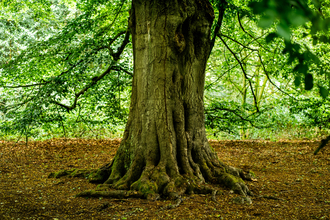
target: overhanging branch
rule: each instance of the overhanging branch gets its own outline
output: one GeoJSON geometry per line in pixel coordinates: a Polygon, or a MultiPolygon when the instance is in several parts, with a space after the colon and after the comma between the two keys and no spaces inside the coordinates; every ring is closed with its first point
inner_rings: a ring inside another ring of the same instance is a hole
{"type": "Polygon", "coordinates": [[[294,99],[297,100],[297,99],[281,89],[274,83],[273,82],[269,76],[268,71],[266,69],[262,59],[260,55],[261,54],[258,54],[260,61],[261,64],[263,68],[264,72],[266,75],[270,83],[281,92],[289,96],[289,97],[294,99]]]}
{"type": "Polygon", "coordinates": [[[79,97],[83,95],[89,88],[93,87],[96,83],[102,79],[113,70],[114,70],[119,67],[114,66],[117,61],[119,60],[120,56],[129,42],[130,31],[129,28],[124,32],[121,32],[116,35],[110,42],[109,46],[110,54],[112,55],[113,59],[110,65],[109,66],[101,75],[92,77],[90,83],[88,84],[76,94],[72,105],[70,106],[66,105],[55,100],[51,102],[62,107],[66,109],[68,112],[76,108],[79,97]],[[113,51],[110,47],[111,44],[122,35],[124,34],[125,32],[125,36],[123,41],[115,53],[113,51]]]}
{"type": "Polygon", "coordinates": [[[121,71],[124,72],[129,75],[133,77],[133,73],[119,66],[115,66],[114,65],[113,70],[117,71],[121,71]]]}
{"type": "Polygon", "coordinates": [[[252,51],[258,51],[258,49],[254,49],[249,47],[245,45],[230,37],[221,33],[220,34],[219,32],[220,36],[227,37],[225,38],[229,39],[234,42],[240,45],[244,48],[248,49],[252,51]]]}
{"type": "Polygon", "coordinates": [[[110,52],[111,55],[115,54],[114,53],[112,48],[111,47],[111,46],[113,43],[115,41],[121,36],[127,32],[128,31],[122,31],[118,33],[114,38],[110,39],[108,46],[108,48],[110,52]]]}
{"type": "Polygon", "coordinates": [[[216,25],[215,24],[214,34],[211,40],[211,44],[210,53],[211,54],[213,48],[215,43],[216,37],[219,32],[221,28],[224,15],[226,9],[228,4],[225,0],[221,0],[221,3],[218,4],[217,7],[219,11],[219,16],[216,25]]]}
{"type": "Polygon", "coordinates": [[[38,86],[48,84],[46,83],[37,83],[35,84],[21,85],[12,86],[2,85],[0,87],[7,88],[25,88],[38,86]]]}
{"type": "Polygon", "coordinates": [[[239,13],[239,11],[237,11],[237,14],[239,25],[244,33],[245,33],[250,36],[253,40],[254,41],[256,41],[259,45],[259,46],[263,48],[264,50],[269,52],[269,50],[264,47],[257,39],[258,39],[264,36],[266,34],[261,35],[263,36],[257,37],[257,38],[253,36],[248,32],[244,29],[243,25],[242,25],[239,13]]]}
{"type": "MultiPolygon", "coordinates": [[[[205,86],[206,91],[208,89],[214,84],[227,73],[234,69],[235,68],[240,64],[238,63],[234,65],[227,70],[222,74],[215,80],[211,83],[205,86]]],[[[240,60],[243,61],[249,57],[252,53],[251,51],[250,53],[240,60]]]]}
{"type": "Polygon", "coordinates": [[[105,71],[99,76],[94,77],[92,78],[90,83],[77,93],[76,92],[75,97],[72,105],[70,106],[63,104],[55,100],[54,100],[51,102],[62,107],[66,109],[68,112],[76,108],[79,97],[83,95],[87,90],[93,86],[100,80],[105,77],[108,73],[110,73],[113,67],[114,63],[114,60],[105,71]]]}
{"type": "MultiPolygon", "coordinates": [[[[238,111],[234,110],[226,108],[225,108],[216,107],[211,109],[207,111],[206,110],[206,114],[208,114],[208,111],[227,111],[232,113],[238,117],[243,121],[246,121],[247,122],[252,126],[259,129],[265,128],[267,127],[261,127],[254,124],[252,120],[249,119],[244,117],[238,113],[236,112],[238,111]]],[[[248,117],[250,117],[249,115],[248,117]]]]}
{"type": "Polygon", "coordinates": [[[253,96],[256,110],[257,110],[258,113],[259,111],[259,109],[257,105],[257,101],[256,96],[254,92],[252,84],[249,78],[248,77],[246,72],[241,61],[238,58],[234,52],[233,52],[222,38],[220,34],[217,35],[224,44],[229,51],[230,51],[236,60],[239,64],[244,75],[244,76],[248,81],[250,86],[251,92],[253,96]]]}

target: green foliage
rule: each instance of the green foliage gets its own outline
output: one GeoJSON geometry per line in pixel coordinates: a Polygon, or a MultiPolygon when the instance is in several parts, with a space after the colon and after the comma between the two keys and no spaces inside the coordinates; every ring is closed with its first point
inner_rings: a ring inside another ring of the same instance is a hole
{"type": "Polygon", "coordinates": [[[316,97],[313,97],[307,100],[289,100],[290,108],[290,112],[293,114],[302,114],[303,115],[307,118],[304,122],[306,126],[311,127],[318,127],[321,129],[330,129],[330,104],[329,100],[316,97]]]}
{"type": "Polygon", "coordinates": [[[40,132],[40,128],[45,131],[53,129],[54,125],[63,128],[64,136],[71,123],[77,123],[81,122],[88,126],[110,123],[124,123],[127,115],[130,89],[128,86],[131,80],[131,64],[130,47],[122,51],[123,42],[128,43],[125,36],[127,30],[128,4],[124,1],[99,1],[91,0],[82,2],[68,1],[49,1],[39,2],[32,7],[28,1],[25,6],[18,3],[0,5],[7,14],[2,15],[0,22],[7,35],[1,39],[7,47],[1,48],[3,55],[0,61],[0,84],[1,102],[0,109],[3,113],[0,128],[2,135],[18,132],[27,136],[36,136],[35,129],[40,132]],[[72,112],[75,117],[75,122],[71,122],[68,112],[72,112]],[[40,8],[48,9],[41,13],[40,8]],[[5,21],[4,17],[13,18],[5,21]]]}
{"type": "MultiPolygon", "coordinates": [[[[122,132],[129,111],[129,107],[133,66],[128,24],[130,2],[123,0],[93,0],[81,1],[77,0],[13,1],[4,1],[0,2],[0,72],[0,138],[11,137],[33,137],[42,139],[56,136],[75,137],[89,137],[108,136],[112,133],[122,132]]],[[[276,134],[280,132],[294,130],[298,127],[304,129],[316,127],[324,129],[329,129],[327,107],[330,84],[330,65],[327,57],[330,36],[328,32],[330,11],[328,1],[317,2],[274,0],[253,1],[249,0],[211,0],[216,16],[212,30],[211,40],[214,46],[210,56],[206,73],[205,100],[206,128],[215,136],[221,133],[234,138],[267,138],[269,133],[276,134]]]]}
{"type": "MultiPolygon", "coordinates": [[[[266,39],[268,43],[275,39],[277,37],[282,37],[285,41],[285,47],[281,53],[287,53],[289,56],[288,64],[294,64],[295,66],[292,70],[296,73],[295,80],[295,84],[298,88],[301,82],[301,78],[304,78],[305,89],[310,90],[313,88],[315,75],[312,74],[311,67],[316,64],[318,67],[318,71],[316,74],[322,73],[319,57],[316,56],[310,51],[311,45],[307,46],[306,41],[312,40],[314,46],[319,42],[322,43],[329,43],[329,27],[330,22],[329,13],[329,9],[325,6],[330,4],[326,1],[321,2],[317,0],[314,0],[309,3],[305,1],[299,0],[288,1],[286,0],[263,0],[251,2],[249,5],[253,10],[254,13],[261,16],[259,20],[259,26],[266,29],[276,25],[276,31],[269,34],[266,39]],[[305,42],[297,42],[293,36],[292,31],[298,28],[300,26],[304,33],[301,39],[305,39],[305,42]]],[[[329,93],[325,91],[325,87],[321,86],[320,93],[322,97],[326,98],[329,93]]]]}
{"type": "Polygon", "coordinates": [[[261,128],[270,127],[270,123],[267,127],[265,120],[267,118],[263,117],[261,112],[255,112],[254,106],[247,104],[243,106],[244,112],[241,107],[239,103],[233,101],[225,102],[218,102],[214,101],[207,106],[205,110],[206,114],[206,126],[211,129],[215,132],[226,132],[239,138],[239,128],[248,128],[252,126],[254,127],[261,128]]]}

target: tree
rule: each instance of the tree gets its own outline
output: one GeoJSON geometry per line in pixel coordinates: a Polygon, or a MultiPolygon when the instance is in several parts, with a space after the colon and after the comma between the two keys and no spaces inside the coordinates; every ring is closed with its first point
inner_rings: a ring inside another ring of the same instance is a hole
{"type": "MultiPolygon", "coordinates": [[[[115,157],[112,162],[90,176],[92,182],[103,182],[118,190],[131,190],[139,192],[146,198],[156,198],[159,194],[175,198],[184,193],[199,192],[205,193],[213,190],[205,186],[201,188],[200,184],[207,182],[223,184],[238,193],[246,196],[251,194],[242,179],[249,179],[249,173],[245,173],[241,170],[223,164],[209,144],[205,134],[203,98],[206,63],[212,47],[211,34],[211,28],[214,17],[212,5],[206,0],[168,1],[133,0],[129,22],[132,34],[134,65],[134,71],[130,111],[123,139],[115,157]]],[[[82,195],[93,195],[91,191],[82,195]]]]}

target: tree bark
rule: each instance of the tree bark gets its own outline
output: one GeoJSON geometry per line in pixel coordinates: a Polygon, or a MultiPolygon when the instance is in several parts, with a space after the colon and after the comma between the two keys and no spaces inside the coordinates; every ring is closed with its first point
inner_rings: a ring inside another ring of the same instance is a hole
{"type": "Polygon", "coordinates": [[[206,63],[211,49],[210,33],[214,15],[211,4],[206,0],[133,0],[130,15],[130,24],[132,35],[134,63],[134,73],[129,117],[121,144],[112,163],[103,168],[102,178],[96,175],[90,179],[97,181],[106,179],[105,183],[118,190],[132,190],[142,192],[145,197],[150,198],[160,194],[175,197],[185,193],[197,192],[200,184],[206,182],[221,183],[241,194],[247,195],[249,191],[241,178],[247,177],[242,170],[224,165],[210,146],[206,137],[204,122],[204,110],[203,99],[206,63]]]}

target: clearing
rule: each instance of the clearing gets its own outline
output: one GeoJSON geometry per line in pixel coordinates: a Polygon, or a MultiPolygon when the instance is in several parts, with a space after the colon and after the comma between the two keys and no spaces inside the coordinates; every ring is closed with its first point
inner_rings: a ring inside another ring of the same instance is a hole
{"type": "Polygon", "coordinates": [[[245,141],[209,141],[222,161],[235,167],[251,169],[257,176],[256,181],[246,182],[249,188],[257,197],[252,197],[253,204],[237,204],[235,198],[239,197],[222,187],[223,195],[217,195],[218,204],[212,200],[210,195],[186,195],[179,207],[172,209],[162,209],[173,201],[161,199],[156,201],[151,201],[138,199],[76,198],[76,194],[84,190],[95,189],[96,185],[89,183],[84,179],[64,177],[57,179],[47,177],[50,173],[63,169],[77,168],[81,169],[101,167],[113,157],[120,143],[120,139],[106,140],[57,139],[52,140],[31,142],[27,146],[22,142],[17,143],[0,141],[0,219],[50,219],[54,220],[75,219],[200,219],[330,219],[330,213],[330,171],[330,149],[326,147],[314,157],[313,152],[319,145],[319,141],[291,141],[285,140],[276,142],[255,140],[245,141]]]}

